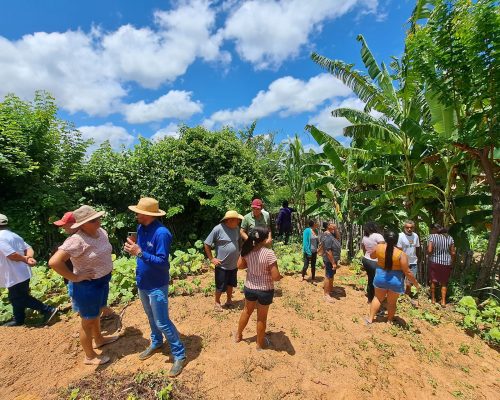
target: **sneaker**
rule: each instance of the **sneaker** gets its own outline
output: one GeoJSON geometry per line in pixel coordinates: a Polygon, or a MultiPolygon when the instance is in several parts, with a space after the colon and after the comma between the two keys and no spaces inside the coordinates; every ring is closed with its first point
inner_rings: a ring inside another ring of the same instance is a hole
{"type": "Polygon", "coordinates": [[[139,358],[142,362],[143,361],[149,358],[154,354],[161,351],[161,346],[157,347],[153,347],[151,346],[144,351],[139,354],[139,358]]]}
{"type": "Polygon", "coordinates": [[[175,377],[179,375],[182,371],[184,367],[186,362],[186,358],[182,358],[174,361],[174,363],[168,374],[169,377],[175,377]]]}
{"type": "Polygon", "coordinates": [[[15,320],[13,320],[8,322],[7,322],[3,324],[2,325],[2,326],[7,327],[13,327],[20,326],[24,325],[20,323],[15,320]]]}
{"type": "Polygon", "coordinates": [[[48,325],[51,321],[57,314],[59,310],[58,309],[58,308],[51,307],[47,312],[43,313],[43,323],[44,325],[48,325]]]}

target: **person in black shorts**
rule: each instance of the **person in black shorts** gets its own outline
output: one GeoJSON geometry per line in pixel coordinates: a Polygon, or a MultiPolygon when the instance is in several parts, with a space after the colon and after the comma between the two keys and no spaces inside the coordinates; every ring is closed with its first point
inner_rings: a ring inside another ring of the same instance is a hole
{"type": "Polygon", "coordinates": [[[240,230],[240,223],[244,217],[237,212],[232,210],[227,212],[218,225],[214,227],[206,239],[204,243],[205,254],[215,268],[215,281],[216,285],[214,311],[222,311],[221,300],[222,293],[226,292],[227,298],[225,307],[232,307],[232,298],[233,288],[237,286],[237,263],[239,256],[240,230]],[[217,255],[214,257],[212,251],[213,246],[217,255]]]}
{"type": "Polygon", "coordinates": [[[268,229],[265,227],[255,227],[249,232],[247,240],[243,244],[241,254],[238,261],[238,269],[247,269],[247,273],[244,290],[245,298],[245,305],[240,316],[238,327],[234,335],[235,342],[241,341],[243,332],[255,308],[257,309],[257,338],[256,340],[257,350],[261,350],[270,345],[270,341],[266,338],[265,334],[269,305],[272,303],[274,295],[274,282],[279,281],[282,277],[278,269],[276,254],[270,249],[265,247],[266,242],[268,235],[268,229]]]}

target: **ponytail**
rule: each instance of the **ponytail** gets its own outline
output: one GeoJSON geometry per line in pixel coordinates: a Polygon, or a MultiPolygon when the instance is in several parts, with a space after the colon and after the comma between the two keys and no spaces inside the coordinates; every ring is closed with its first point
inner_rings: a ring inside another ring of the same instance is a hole
{"type": "Polygon", "coordinates": [[[397,234],[395,232],[391,231],[387,231],[384,235],[385,243],[386,241],[385,262],[384,269],[388,270],[392,270],[393,262],[393,258],[394,248],[397,242],[398,238],[397,234]]]}
{"type": "Polygon", "coordinates": [[[259,244],[263,242],[267,239],[269,234],[269,230],[265,227],[255,227],[249,232],[248,237],[245,241],[242,246],[241,255],[243,257],[250,253],[259,244]]]}

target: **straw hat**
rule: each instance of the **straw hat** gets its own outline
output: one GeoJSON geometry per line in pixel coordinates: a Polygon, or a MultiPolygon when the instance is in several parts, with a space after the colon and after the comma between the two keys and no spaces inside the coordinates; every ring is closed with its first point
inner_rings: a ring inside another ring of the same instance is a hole
{"type": "Polygon", "coordinates": [[[87,205],[84,205],[79,208],[73,211],[73,216],[76,222],[72,226],[71,224],[71,229],[75,229],[86,223],[90,221],[98,218],[104,215],[106,213],[103,211],[97,211],[93,208],[87,205]]]}
{"type": "Polygon", "coordinates": [[[136,206],[131,205],[131,206],[127,207],[132,211],[136,213],[151,216],[162,216],[167,213],[159,208],[159,204],[157,200],[153,198],[145,197],[141,198],[136,206]]]}
{"type": "Polygon", "coordinates": [[[224,220],[233,218],[242,220],[245,218],[236,211],[232,210],[229,211],[227,211],[225,215],[221,220],[220,222],[223,222],[224,220]]]}

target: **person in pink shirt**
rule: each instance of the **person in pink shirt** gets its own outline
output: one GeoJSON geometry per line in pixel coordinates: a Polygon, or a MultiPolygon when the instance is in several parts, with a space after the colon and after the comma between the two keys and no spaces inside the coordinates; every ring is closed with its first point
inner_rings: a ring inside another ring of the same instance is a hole
{"type": "Polygon", "coordinates": [[[235,342],[242,341],[242,334],[255,308],[257,308],[257,341],[256,339],[257,350],[261,350],[271,344],[265,335],[269,305],[273,302],[274,292],[274,282],[283,279],[278,269],[277,260],[274,251],[264,246],[269,233],[266,227],[257,226],[250,230],[248,237],[243,244],[241,253],[237,265],[239,269],[247,269],[247,275],[244,288],[245,301],[245,305],[240,316],[237,330],[234,335],[235,342]]]}
{"type": "Polygon", "coordinates": [[[106,231],[101,228],[100,219],[104,215],[103,211],[98,212],[89,206],[85,205],[72,212],[76,222],[70,228],[77,231],[66,239],[49,261],[49,266],[69,281],[69,290],[71,294],[73,309],[79,313],[81,320],[80,341],[85,354],[84,363],[90,365],[97,365],[106,363],[110,361],[109,356],[96,354],[95,349],[100,348],[117,340],[119,336],[102,336],[99,317],[106,304],[113,265],[112,260],[112,248],[106,231]],[[67,268],[66,262],[69,258],[73,265],[73,272],[67,268]]]}

